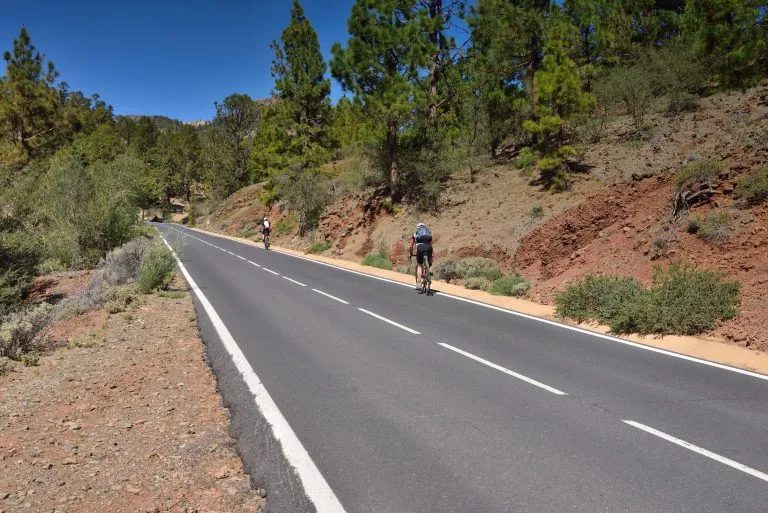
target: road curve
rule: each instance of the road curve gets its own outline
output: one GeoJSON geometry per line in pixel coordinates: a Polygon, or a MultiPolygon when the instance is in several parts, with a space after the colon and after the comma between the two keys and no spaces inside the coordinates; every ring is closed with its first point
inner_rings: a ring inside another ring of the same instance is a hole
{"type": "MultiPolygon", "coordinates": [[[[157,225],[169,244],[184,239],[181,262],[222,322],[346,513],[506,512],[760,512],[768,505],[768,380],[646,350],[439,295],[424,297],[408,287],[171,225],[157,225]]],[[[202,312],[200,323],[211,322],[202,312]]]]}

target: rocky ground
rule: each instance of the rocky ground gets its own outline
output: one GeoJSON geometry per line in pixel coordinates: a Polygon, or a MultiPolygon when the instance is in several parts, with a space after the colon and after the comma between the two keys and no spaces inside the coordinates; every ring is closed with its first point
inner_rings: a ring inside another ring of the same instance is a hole
{"type": "MultiPolygon", "coordinates": [[[[199,337],[192,300],[187,292],[182,299],[174,299],[151,295],[130,311],[109,316],[104,310],[94,311],[54,325],[48,335],[47,352],[41,356],[39,367],[18,367],[0,379],[0,513],[23,512],[97,513],[104,512],[257,512],[262,510],[264,491],[252,486],[228,433],[229,417],[216,390],[216,380],[205,361],[204,347],[199,337]]],[[[78,273],[50,279],[44,289],[50,294],[68,294],[87,281],[87,274],[78,273]]],[[[177,277],[174,287],[184,289],[184,283],[177,277]]]]}

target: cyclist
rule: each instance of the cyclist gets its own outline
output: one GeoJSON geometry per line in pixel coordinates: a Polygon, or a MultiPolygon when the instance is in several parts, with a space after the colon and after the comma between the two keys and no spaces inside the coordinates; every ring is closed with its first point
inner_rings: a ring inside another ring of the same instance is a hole
{"type": "Polygon", "coordinates": [[[264,247],[268,249],[269,242],[269,238],[271,227],[270,222],[267,216],[264,216],[261,223],[261,229],[263,236],[264,247]]]}
{"type": "Polygon", "coordinates": [[[416,268],[416,281],[417,287],[422,278],[420,275],[422,270],[422,266],[425,256],[431,269],[433,259],[432,236],[430,231],[423,222],[418,222],[415,233],[410,236],[409,243],[409,255],[414,256],[414,246],[416,250],[417,265],[416,268]]]}

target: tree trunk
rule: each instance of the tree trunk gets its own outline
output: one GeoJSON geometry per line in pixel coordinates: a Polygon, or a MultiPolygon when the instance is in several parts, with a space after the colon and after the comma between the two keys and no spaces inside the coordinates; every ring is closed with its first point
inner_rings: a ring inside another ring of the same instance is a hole
{"type": "Polygon", "coordinates": [[[390,194],[394,200],[398,197],[397,181],[399,177],[396,159],[398,136],[397,130],[398,128],[396,120],[391,117],[388,121],[388,127],[386,147],[387,155],[387,164],[389,172],[389,182],[390,194]]]}
{"type": "Polygon", "coordinates": [[[430,35],[430,41],[434,46],[434,52],[430,66],[430,83],[429,118],[433,122],[437,119],[438,109],[438,100],[437,75],[439,66],[440,52],[440,24],[436,21],[438,17],[442,17],[442,0],[431,0],[429,9],[430,15],[430,20],[435,24],[430,35]]]}

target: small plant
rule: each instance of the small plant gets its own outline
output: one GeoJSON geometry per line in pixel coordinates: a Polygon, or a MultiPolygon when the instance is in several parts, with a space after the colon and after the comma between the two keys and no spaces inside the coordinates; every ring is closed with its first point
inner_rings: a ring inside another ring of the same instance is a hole
{"type": "Polygon", "coordinates": [[[170,299],[181,299],[185,297],[186,293],[181,290],[161,290],[157,293],[159,297],[170,299]]]}
{"type": "Polygon", "coordinates": [[[544,210],[542,206],[540,205],[536,205],[532,208],[531,213],[531,218],[535,220],[543,219],[544,215],[544,210]]]}
{"type": "Polygon", "coordinates": [[[130,313],[125,313],[123,316],[123,320],[128,323],[129,323],[133,322],[134,318],[132,314],[130,313]]]}
{"type": "Polygon", "coordinates": [[[0,376],[6,374],[14,369],[13,362],[10,358],[6,357],[0,357],[0,376]]]}
{"type": "Polygon", "coordinates": [[[453,280],[462,279],[457,268],[457,259],[446,259],[438,262],[431,268],[434,277],[440,280],[443,280],[450,283],[453,280]]]}
{"type": "Polygon", "coordinates": [[[364,258],[362,262],[363,265],[374,267],[382,269],[391,270],[393,267],[391,262],[385,254],[380,251],[376,251],[378,252],[371,253],[364,258]]]}
{"type": "Polygon", "coordinates": [[[470,257],[458,261],[456,265],[458,277],[465,280],[472,278],[484,278],[492,282],[501,278],[502,274],[496,262],[492,259],[481,257],[470,257]]]}
{"type": "Polygon", "coordinates": [[[39,365],[39,354],[34,350],[29,352],[22,355],[21,360],[22,364],[27,367],[33,367],[39,365]]]}
{"type": "Polygon", "coordinates": [[[287,235],[293,232],[297,224],[296,217],[289,215],[284,217],[277,220],[272,228],[272,236],[279,237],[287,235]]]}
{"type": "Polygon", "coordinates": [[[489,291],[491,294],[498,295],[518,297],[523,296],[530,288],[530,284],[518,274],[506,276],[493,282],[490,286],[489,291]]]}
{"type": "Polygon", "coordinates": [[[721,212],[711,212],[704,218],[695,217],[690,219],[687,228],[688,233],[694,234],[701,239],[711,243],[721,243],[727,241],[730,235],[730,230],[731,218],[727,213],[721,212]]]}
{"type": "Polygon", "coordinates": [[[530,174],[535,166],[537,162],[539,157],[537,153],[527,146],[521,149],[515,162],[515,164],[518,168],[523,170],[525,174],[530,174]]]}
{"type": "Polygon", "coordinates": [[[311,254],[319,254],[324,252],[331,248],[331,243],[323,240],[324,241],[316,241],[311,243],[309,247],[306,251],[306,253],[311,254]]]}
{"type": "Polygon", "coordinates": [[[695,203],[699,203],[711,197],[714,193],[712,186],[717,177],[724,171],[725,167],[722,162],[712,159],[704,159],[700,160],[696,160],[675,175],[676,188],[674,202],[674,214],[676,215],[685,210],[695,203]]]}
{"type": "Polygon", "coordinates": [[[754,170],[741,179],[737,184],[735,192],[735,197],[742,202],[743,205],[750,206],[756,206],[768,200],[768,166],[764,166],[754,170]]]}
{"type": "Polygon", "coordinates": [[[51,321],[53,308],[51,304],[44,303],[34,307],[11,314],[4,318],[0,327],[0,357],[6,357],[17,360],[21,359],[22,355],[34,350],[38,340],[51,321]]]}
{"type": "Polygon", "coordinates": [[[106,342],[104,338],[94,333],[84,334],[81,333],[74,336],[69,340],[67,345],[70,349],[83,348],[93,348],[102,346],[106,342]]]}
{"type": "Polygon", "coordinates": [[[481,290],[485,291],[489,289],[491,285],[491,281],[484,277],[473,277],[465,280],[464,285],[466,289],[473,290],[481,290]]]}
{"type": "Polygon", "coordinates": [[[138,290],[142,293],[149,293],[159,288],[165,288],[172,281],[176,267],[176,262],[171,252],[165,247],[159,244],[155,244],[148,249],[142,260],[138,273],[138,290]]]}
{"type": "Polygon", "coordinates": [[[106,303],[105,308],[108,314],[116,314],[125,311],[125,305],[117,301],[110,301],[106,303]]]}

